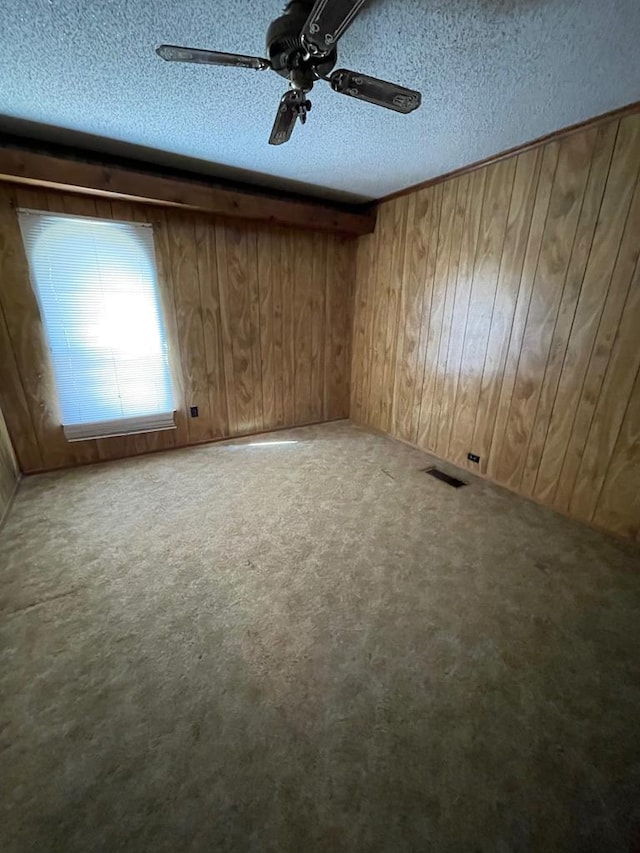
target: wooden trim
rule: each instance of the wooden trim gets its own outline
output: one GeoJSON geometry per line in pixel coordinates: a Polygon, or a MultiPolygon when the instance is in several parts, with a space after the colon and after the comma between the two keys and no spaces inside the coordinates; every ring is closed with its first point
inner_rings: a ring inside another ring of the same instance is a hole
{"type": "Polygon", "coordinates": [[[43,153],[2,144],[0,148],[0,180],[18,184],[122,200],[148,203],[200,211],[226,217],[269,222],[273,224],[330,232],[338,232],[355,236],[371,233],[375,226],[375,207],[365,206],[360,210],[344,205],[334,204],[312,199],[293,199],[263,192],[225,188],[202,180],[162,176],[106,163],[86,162],[57,154],[43,153]]]}
{"type": "Polygon", "coordinates": [[[479,480],[487,483],[495,489],[504,491],[524,501],[529,502],[558,514],[570,521],[577,523],[587,529],[594,529],[612,539],[627,546],[635,540],[594,521],[588,521],[578,518],[562,508],[551,507],[546,503],[532,495],[526,495],[507,484],[498,482],[479,470],[471,470],[463,468],[448,459],[421,447],[417,444],[401,437],[384,431],[370,425],[349,418],[348,421],[359,429],[390,440],[410,448],[441,464],[443,470],[452,469],[454,476],[464,481],[466,485],[473,485],[474,480],[479,480]]]}
{"type": "Polygon", "coordinates": [[[548,143],[571,135],[613,120],[617,120],[640,111],[640,100],[597,116],[552,132],[528,142],[511,148],[471,164],[413,185],[380,198],[377,203],[381,204],[466,174],[515,156],[548,143]]]}
{"type": "MultiPolygon", "coordinates": [[[[57,472],[89,466],[131,461],[161,453],[172,453],[176,451],[184,451],[205,446],[238,442],[244,439],[257,438],[275,433],[306,429],[313,426],[321,426],[325,424],[351,420],[347,417],[335,417],[294,425],[286,425],[274,427],[264,430],[243,432],[230,436],[195,441],[188,444],[182,444],[171,447],[161,447],[140,452],[133,455],[113,456],[109,458],[101,458],[93,460],[75,461],[63,466],[38,468],[20,475],[20,479],[28,477],[57,472]]],[[[16,494],[20,480],[16,484],[16,494]]]]}

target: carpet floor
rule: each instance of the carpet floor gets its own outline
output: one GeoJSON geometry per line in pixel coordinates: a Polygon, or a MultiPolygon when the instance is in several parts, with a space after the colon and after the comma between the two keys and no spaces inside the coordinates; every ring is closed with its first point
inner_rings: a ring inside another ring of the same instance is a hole
{"type": "Polygon", "coordinates": [[[422,473],[429,456],[343,422],[27,478],[0,537],[2,801],[0,847],[5,853],[79,853],[215,851],[507,853],[511,852],[630,853],[640,834],[640,551],[479,480],[457,490],[422,473]]]}

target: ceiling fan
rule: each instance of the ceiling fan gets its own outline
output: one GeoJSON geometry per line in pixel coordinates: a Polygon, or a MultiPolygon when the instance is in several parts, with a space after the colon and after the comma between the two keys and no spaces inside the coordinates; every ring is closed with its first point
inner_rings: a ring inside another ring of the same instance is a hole
{"type": "Polygon", "coordinates": [[[419,92],[360,73],[344,69],[333,70],[337,60],[337,43],[364,5],[365,0],[292,0],[286,6],[283,15],[272,22],[267,30],[266,43],[268,59],[171,45],[161,45],[155,50],[163,60],[248,68],[259,70],[272,70],[289,80],[289,89],[281,99],[269,141],[273,146],[289,141],[298,118],[304,124],[312,103],[306,98],[316,81],[325,80],[336,92],[402,113],[407,114],[421,106],[421,96],[419,92]]]}

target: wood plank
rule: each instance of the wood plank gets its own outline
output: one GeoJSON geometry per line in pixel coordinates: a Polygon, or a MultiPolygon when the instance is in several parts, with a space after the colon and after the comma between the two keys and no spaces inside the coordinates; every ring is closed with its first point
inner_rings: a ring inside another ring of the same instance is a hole
{"type": "MultiPolygon", "coordinates": [[[[422,412],[424,400],[424,387],[427,368],[426,364],[430,338],[430,329],[438,248],[438,238],[443,207],[443,186],[438,186],[433,192],[433,199],[427,239],[428,250],[425,265],[424,290],[422,302],[422,314],[418,344],[416,375],[413,404],[413,422],[412,427],[416,444],[420,445],[420,428],[422,421],[422,412]]],[[[427,416],[425,412],[425,421],[427,416]]]]}
{"type": "Polygon", "coordinates": [[[250,327],[250,345],[253,386],[252,394],[254,407],[254,418],[251,431],[264,431],[262,376],[261,368],[260,321],[260,299],[258,277],[258,256],[257,229],[255,223],[249,228],[244,229],[247,241],[247,250],[245,259],[246,267],[246,279],[248,287],[248,292],[250,327]]]}
{"type": "Polygon", "coordinates": [[[482,375],[472,443],[475,452],[480,458],[479,469],[482,474],[486,474],[489,464],[489,458],[509,346],[510,336],[517,304],[520,283],[535,200],[535,193],[540,173],[541,157],[539,151],[530,151],[519,156],[516,162],[516,168],[497,285],[494,307],[482,375]]]}
{"type": "Polygon", "coordinates": [[[11,505],[14,497],[19,479],[19,471],[18,466],[7,427],[1,409],[0,411],[0,524],[1,526],[11,505]]]}
{"type": "Polygon", "coordinates": [[[326,326],[324,364],[324,377],[325,399],[323,417],[329,420],[349,417],[350,383],[350,365],[351,361],[350,342],[354,299],[353,284],[355,277],[355,260],[349,240],[341,237],[331,237],[329,241],[327,267],[329,274],[326,280],[326,326]]]}
{"type": "Polygon", "coordinates": [[[426,343],[425,362],[422,389],[422,402],[418,432],[418,446],[428,450],[433,450],[431,438],[431,418],[433,409],[437,375],[437,355],[439,350],[443,316],[445,307],[448,270],[454,220],[456,212],[457,191],[458,187],[456,181],[444,185],[437,243],[436,259],[430,305],[430,312],[426,343]]]}
{"type": "MultiPolygon", "coordinates": [[[[332,331],[326,329],[325,308],[327,277],[327,257],[328,243],[333,238],[321,233],[312,234],[311,260],[310,321],[311,325],[310,338],[310,421],[314,423],[323,420],[326,405],[325,382],[325,340],[332,331]]],[[[346,329],[346,335],[350,336],[352,330],[346,329]]]]}
{"type": "Polygon", "coordinates": [[[632,538],[640,538],[640,472],[640,370],[635,378],[635,382],[602,488],[599,495],[593,519],[594,523],[604,528],[632,538]]]}
{"type": "MultiPolygon", "coordinates": [[[[363,414],[365,388],[366,334],[366,322],[368,305],[367,294],[368,281],[370,273],[370,265],[371,246],[375,239],[372,235],[358,240],[357,246],[355,290],[354,295],[354,322],[352,334],[353,343],[351,377],[351,393],[350,416],[355,422],[361,423],[363,419],[363,414]]],[[[331,267],[328,267],[327,289],[329,289],[331,280],[330,271],[331,267]]]]}
{"type": "Polygon", "coordinates": [[[259,369],[260,347],[255,308],[260,305],[256,273],[255,243],[245,229],[225,224],[218,227],[216,234],[218,249],[218,268],[224,349],[225,375],[231,434],[246,434],[261,428],[262,420],[261,377],[255,373],[259,369]]]}
{"type": "Polygon", "coordinates": [[[261,227],[258,231],[258,286],[260,301],[260,342],[263,409],[263,422],[266,430],[278,426],[277,401],[277,391],[278,385],[275,346],[275,337],[276,319],[274,315],[275,292],[277,285],[277,275],[279,264],[279,251],[276,235],[270,230],[261,227]]]}
{"type": "Polygon", "coordinates": [[[405,258],[407,203],[406,199],[401,199],[392,204],[393,216],[393,227],[396,238],[393,242],[390,261],[389,276],[386,287],[387,295],[387,319],[384,337],[382,388],[380,408],[380,426],[385,432],[390,429],[392,420],[398,336],[398,306],[402,284],[402,278],[405,258]]]}
{"type": "Polygon", "coordinates": [[[469,176],[463,176],[457,182],[457,198],[453,226],[451,248],[447,274],[446,295],[436,373],[435,395],[430,428],[430,443],[437,455],[445,455],[448,449],[449,436],[452,424],[453,401],[444,391],[449,384],[448,366],[450,350],[456,346],[456,342],[451,339],[460,331],[454,325],[454,310],[458,295],[458,282],[462,253],[462,239],[466,217],[470,182],[469,176]]]}
{"type": "Polygon", "coordinates": [[[640,242],[640,182],[636,186],[635,203],[632,207],[606,305],[592,358],[594,362],[590,367],[593,376],[598,347],[611,351],[598,395],[569,507],[572,516],[587,521],[592,519],[621,426],[628,406],[636,375],[640,367],[640,343],[637,336],[640,326],[640,242]],[[614,295],[626,291],[626,298],[620,313],[613,307],[614,295]],[[607,321],[615,331],[605,338],[607,321]],[[632,273],[630,281],[624,281],[631,267],[632,273]],[[611,305],[610,320],[608,309],[611,305]],[[620,276],[620,284],[615,280],[620,276]],[[628,258],[627,249],[631,250],[628,258]]]}
{"type": "Polygon", "coordinates": [[[509,160],[488,168],[473,275],[460,374],[454,410],[454,423],[449,444],[449,453],[452,460],[464,467],[468,465],[467,453],[474,450],[472,445],[477,407],[481,389],[482,369],[487,349],[500,268],[500,259],[504,242],[516,168],[515,160],[509,160]]]}
{"type": "Polygon", "coordinates": [[[415,380],[415,368],[420,325],[424,282],[424,263],[426,255],[422,228],[424,215],[429,213],[430,196],[414,194],[409,196],[406,216],[405,253],[398,309],[399,318],[398,329],[396,375],[394,381],[392,420],[391,429],[392,433],[406,440],[411,440],[412,397],[415,380]]]}
{"type": "Polygon", "coordinates": [[[212,438],[220,438],[229,435],[229,426],[225,380],[217,258],[216,234],[215,227],[203,217],[198,217],[195,222],[195,243],[199,276],[199,294],[202,311],[206,376],[209,400],[209,413],[212,438]]]}
{"type": "Polygon", "coordinates": [[[560,427],[568,431],[564,461],[557,482],[553,505],[563,511],[568,511],[582,455],[610,353],[617,325],[626,295],[633,260],[634,244],[637,240],[626,226],[640,165],[640,115],[621,121],[619,129],[597,229],[579,301],[555,406],[564,413],[560,427]],[[625,247],[621,244],[626,233],[625,247]]]}
{"type": "Polygon", "coordinates": [[[167,222],[169,261],[176,305],[176,315],[184,385],[189,443],[211,440],[213,436],[205,356],[204,332],[199,279],[198,261],[195,246],[195,220],[189,214],[171,215],[167,222]],[[198,417],[188,416],[191,406],[198,407],[198,417]]]}
{"type": "MultiPolygon", "coordinates": [[[[374,408],[375,386],[372,379],[374,366],[374,346],[376,311],[378,304],[377,288],[381,268],[379,263],[381,238],[384,229],[380,223],[380,210],[376,229],[371,242],[371,255],[369,269],[369,275],[365,283],[366,303],[365,337],[364,350],[364,403],[362,411],[362,422],[366,424],[372,423],[371,417],[374,408]]],[[[386,207],[383,212],[386,220],[386,207]]]]}
{"type": "Polygon", "coordinates": [[[272,305],[272,326],[275,380],[275,408],[276,426],[282,426],[286,424],[285,405],[285,342],[284,333],[283,276],[284,266],[282,260],[283,254],[287,249],[289,242],[288,232],[279,229],[272,234],[272,286],[273,290],[272,305]]]}
{"type": "Polygon", "coordinates": [[[443,389],[443,401],[439,439],[439,451],[444,456],[449,455],[451,438],[455,422],[455,404],[459,385],[463,352],[475,262],[486,181],[486,171],[479,171],[469,177],[468,194],[461,243],[449,345],[447,356],[446,377],[443,389]]]}
{"type": "Polygon", "coordinates": [[[386,331],[389,300],[388,282],[390,277],[395,233],[394,228],[394,208],[391,204],[382,207],[379,212],[379,228],[375,274],[372,281],[374,290],[371,324],[371,362],[369,388],[369,405],[367,415],[367,423],[377,429],[382,429],[381,417],[386,339],[386,331]]]}
{"type": "MultiPolygon", "coordinates": [[[[503,483],[519,489],[524,488],[523,476],[553,335],[569,265],[589,171],[594,134],[572,136],[560,143],[558,161],[529,304],[529,309],[511,402],[510,425],[506,438],[514,452],[511,467],[502,469],[503,483]]],[[[528,494],[532,490],[535,479],[535,470],[530,470],[526,479],[528,494]]]]}
{"type": "Polygon", "coordinates": [[[287,230],[281,249],[281,289],[282,311],[282,350],[283,356],[282,363],[283,389],[282,394],[285,423],[292,424],[296,423],[295,382],[296,365],[295,342],[295,320],[296,254],[295,232],[287,230]]]}
{"type": "Polygon", "coordinates": [[[540,168],[531,223],[527,240],[527,247],[518,289],[518,295],[501,389],[487,470],[489,476],[501,483],[507,481],[518,462],[521,449],[514,437],[510,422],[511,403],[526,324],[534,279],[537,266],[559,153],[559,143],[551,143],[540,152],[540,168]]]}
{"type": "Polygon", "coordinates": [[[170,235],[166,216],[164,211],[158,209],[154,214],[153,220],[154,248],[160,301],[167,335],[169,362],[174,396],[176,429],[174,433],[175,446],[186,446],[189,442],[188,412],[186,396],[186,384],[182,364],[182,357],[176,307],[176,289],[173,277],[170,235]]]}
{"type": "Polygon", "coordinates": [[[295,362],[295,385],[294,389],[295,405],[295,423],[302,424],[311,422],[311,301],[313,266],[313,234],[299,234],[296,239],[295,279],[294,298],[294,346],[296,355],[295,362]]]}
{"type": "MultiPolygon", "coordinates": [[[[28,472],[42,469],[45,465],[18,368],[7,325],[3,306],[0,303],[0,363],[3,367],[0,371],[0,408],[5,414],[6,422],[18,460],[21,471],[28,472]]],[[[4,255],[2,239],[0,234],[0,265],[4,269],[3,261],[4,255]]]]}
{"type": "Polygon", "coordinates": [[[355,235],[371,233],[375,226],[375,212],[368,206],[355,210],[349,206],[312,199],[284,198],[282,193],[270,193],[265,190],[227,189],[205,179],[168,177],[126,168],[105,162],[100,163],[84,162],[59,156],[0,145],[0,180],[51,189],[168,206],[210,213],[235,219],[256,220],[299,228],[345,233],[355,235]]]}
{"type": "Polygon", "coordinates": [[[586,189],[572,256],[545,377],[527,467],[529,471],[535,470],[534,497],[545,504],[554,494],[558,475],[565,455],[567,438],[566,430],[559,429],[557,415],[564,415],[556,405],[558,391],[565,366],[569,342],[576,317],[576,313],[604,193],[619,124],[615,122],[599,127],[597,134],[589,178],[586,189]]]}

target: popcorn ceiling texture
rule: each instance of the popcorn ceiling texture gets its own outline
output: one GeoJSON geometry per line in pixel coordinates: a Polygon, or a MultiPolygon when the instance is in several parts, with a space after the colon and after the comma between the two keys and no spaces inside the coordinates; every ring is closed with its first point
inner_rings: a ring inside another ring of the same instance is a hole
{"type": "Polygon", "coordinates": [[[640,99],[640,3],[636,0],[429,0],[373,0],[342,40],[338,63],[422,90],[424,107],[407,118],[335,94],[322,83],[313,90],[313,110],[306,128],[298,127],[290,144],[277,148],[266,144],[279,98],[287,83],[273,73],[164,64],[154,53],[155,44],[167,42],[263,55],[266,28],[283,6],[282,0],[181,0],[108,0],[0,0],[0,115],[71,129],[266,175],[275,187],[283,178],[320,186],[339,196],[378,197],[470,163],[552,131],[640,99]]]}

